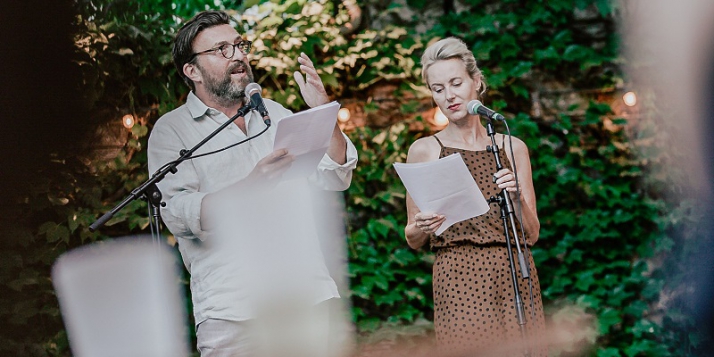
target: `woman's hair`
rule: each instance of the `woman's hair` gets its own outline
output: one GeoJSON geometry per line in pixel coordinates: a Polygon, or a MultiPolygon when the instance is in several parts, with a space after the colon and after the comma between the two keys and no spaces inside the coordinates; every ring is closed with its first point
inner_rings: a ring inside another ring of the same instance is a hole
{"type": "Polygon", "coordinates": [[[187,63],[194,60],[193,55],[193,41],[202,30],[219,25],[230,24],[230,17],[225,12],[219,11],[205,11],[199,13],[183,25],[178,32],[174,42],[172,52],[173,60],[179,74],[190,87],[195,90],[194,84],[183,72],[183,66],[187,63]]]}
{"type": "Polygon", "coordinates": [[[476,60],[473,54],[462,40],[454,37],[449,37],[438,41],[427,48],[421,58],[422,72],[422,77],[425,83],[429,86],[428,76],[427,71],[429,67],[438,61],[456,58],[461,60],[465,67],[469,75],[479,81],[479,87],[477,90],[479,94],[483,94],[486,89],[486,85],[484,77],[477,65],[476,60]]]}

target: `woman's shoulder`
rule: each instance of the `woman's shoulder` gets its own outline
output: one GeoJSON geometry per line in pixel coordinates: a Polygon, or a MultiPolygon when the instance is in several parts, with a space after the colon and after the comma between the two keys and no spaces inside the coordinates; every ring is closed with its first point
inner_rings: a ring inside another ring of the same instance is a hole
{"type": "Polygon", "coordinates": [[[496,139],[503,143],[502,148],[507,155],[511,158],[511,150],[516,159],[517,158],[529,160],[529,150],[527,146],[524,141],[519,138],[515,136],[510,136],[502,134],[497,134],[502,137],[496,139]]]}
{"type": "Polygon", "coordinates": [[[519,151],[528,150],[527,146],[524,141],[519,138],[515,136],[510,136],[503,134],[497,134],[497,139],[496,137],[497,142],[502,143],[503,149],[508,149],[513,146],[514,151],[519,151]]]}
{"type": "Polygon", "coordinates": [[[417,139],[410,147],[408,153],[407,162],[421,162],[432,161],[438,159],[440,152],[440,146],[438,142],[434,136],[428,136],[417,139]]]}

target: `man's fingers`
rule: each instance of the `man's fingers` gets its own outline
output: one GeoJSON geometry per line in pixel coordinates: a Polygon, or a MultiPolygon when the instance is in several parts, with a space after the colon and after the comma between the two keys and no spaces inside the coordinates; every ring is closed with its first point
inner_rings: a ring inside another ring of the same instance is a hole
{"type": "Polygon", "coordinates": [[[294,156],[292,155],[285,155],[283,156],[282,156],[275,161],[275,164],[281,166],[290,165],[294,160],[294,156]]]}
{"type": "Polygon", "coordinates": [[[278,149],[271,153],[263,159],[267,163],[273,162],[279,160],[287,155],[288,155],[288,153],[287,149],[278,149]]]}
{"type": "Polygon", "coordinates": [[[283,155],[281,156],[277,156],[271,160],[265,162],[257,168],[259,175],[269,180],[275,179],[281,177],[284,172],[291,166],[294,159],[294,155],[283,155]]]}
{"type": "Polygon", "coordinates": [[[317,70],[313,67],[308,66],[304,65],[300,65],[300,70],[304,72],[309,76],[318,76],[317,70]]]}
{"type": "Polygon", "coordinates": [[[302,75],[301,73],[296,71],[293,75],[294,75],[294,79],[295,79],[300,89],[302,90],[305,84],[305,80],[302,75]]]}
{"type": "Polygon", "coordinates": [[[314,66],[310,58],[303,52],[302,51],[300,55],[298,58],[298,62],[304,65],[314,66]]]}
{"type": "Polygon", "coordinates": [[[322,80],[318,78],[308,77],[308,82],[315,87],[318,88],[322,87],[323,85],[322,80]]]}
{"type": "Polygon", "coordinates": [[[278,168],[282,167],[286,165],[290,165],[294,160],[294,156],[292,155],[284,155],[282,156],[276,157],[272,160],[266,163],[266,167],[267,165],[269,170],[274,170],[278,168]]]}
{"type": "Polygon", "coordinates": [[[277,157],[282,156],[284,156],[288,154],[288,150],[284,148],[280,149],[278,149],[273,152],[273,155],[277,157]]]}

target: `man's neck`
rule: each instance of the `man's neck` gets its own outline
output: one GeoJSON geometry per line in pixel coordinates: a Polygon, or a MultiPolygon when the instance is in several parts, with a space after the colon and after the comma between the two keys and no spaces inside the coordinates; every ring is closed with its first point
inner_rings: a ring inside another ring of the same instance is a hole
{"type": "Polygon", "coordinates": [[[195,94],[205,105],[215,109],[224,113],[226,116],[231,117],[236,114],[239,109],[244,105],[243,100],[233,100],[218,98],[203,91],[197,88],[195,94]]]}

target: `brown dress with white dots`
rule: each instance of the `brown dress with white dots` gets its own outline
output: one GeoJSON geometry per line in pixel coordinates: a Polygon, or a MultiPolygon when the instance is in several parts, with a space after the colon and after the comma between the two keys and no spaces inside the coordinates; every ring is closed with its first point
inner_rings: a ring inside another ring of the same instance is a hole
{"type": "MultiPolygon", "coordinates": [[[[430,244],[436,258],[433,268],[434,322],[437,341],[440,347],[451,352],[477,349],[504,348],[508,343],[519,344],[523,342],[514,303],[514,293],[503,225],[500,215],[500,207],[494,203],[486,214],[456,223],[439,236],[432,236],[430,244]]],[[[497,170],[493,154],[486,151],[475,151],[446,147],[435,137],[441,147],[440,158],[457,153],[461,155],[486,199],[499,194],[500,190],[491,177],[497,170]]],[[[532,282],[533,307],[531,309],[531,297],[528,281],[523,279],[516,262],[519,292],[523,301],[526,331],[531,337],[538,340],[545,327],[539,280],[532,256],[529,250],[526,257],[532,282]]],[[[512,168],[502,145],[498,153],[505,168],[512,168]]],[[[547,348],[534,349],[531,356],[547,356],[547,348]]],[[[516,349],[512,355],[518,355],[522,349],[516,349]]],[[[530,247],[534,242],[525,237],[530,247]]],[[[514,245],[514,257],[518,257],[514,245]]]]}

